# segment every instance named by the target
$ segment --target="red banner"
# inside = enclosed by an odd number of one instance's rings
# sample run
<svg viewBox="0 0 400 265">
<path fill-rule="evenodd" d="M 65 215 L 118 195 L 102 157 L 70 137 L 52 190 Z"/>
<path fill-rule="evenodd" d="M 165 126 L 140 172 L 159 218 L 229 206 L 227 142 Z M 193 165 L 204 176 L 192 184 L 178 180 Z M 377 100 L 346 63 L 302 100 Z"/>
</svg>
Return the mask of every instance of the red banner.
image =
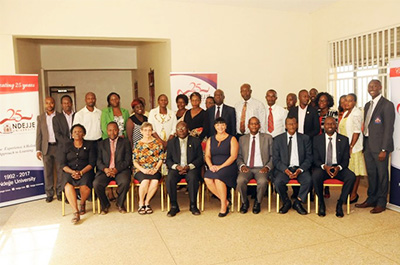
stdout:
<svg viewBox="0 0 400 265">
<path fill-rule="evenodd" d="M 400 77 L 400 67 L 393 67 L 395 68 L 390 68 L 390 75 L 391 79 L 393 77 Z"/>
<path fill-rule="evenodd" d="M 25 74 L 23 78 L 17 78 L 17 80 L 15 75 L 11 76 L 7 76 L 5 75 L 1 77 L 0 90 L 0 94 L 22 93 L 29 92 L 34 92 L 38 91 L 38 76 L 36 75 L 26 75 Z"/>
</svg>

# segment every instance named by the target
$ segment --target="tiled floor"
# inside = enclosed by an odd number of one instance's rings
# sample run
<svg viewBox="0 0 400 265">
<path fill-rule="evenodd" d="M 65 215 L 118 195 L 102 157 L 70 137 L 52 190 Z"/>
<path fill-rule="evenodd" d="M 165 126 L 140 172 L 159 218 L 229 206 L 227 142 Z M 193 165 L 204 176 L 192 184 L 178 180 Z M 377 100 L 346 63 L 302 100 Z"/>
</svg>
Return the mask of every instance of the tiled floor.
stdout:
<svg viewBox="0 0 400 265">
<path fill-rule="evenodd" d="M 187 197 L 183 192 L 178 193 L 182 211 L 175 218 L 169 218 L 159 208 L 159 198 L 157 195 L 152 204 L 155 211 L 153 215 L 141 216 L 137 213 L 119 214 L 114 206 L 106 216 L 94 215 L 90 212 L 84 215 L 79 225 L 71 225 L 72 211 L 67 204 L 66 216 L 61 217 L 61 203 L 57 201 L 48 204 L 41 200 L 0 209 L 0 264 L 173 264 L 400 264 L 400 213 L 389 210 L 377 215 L 370 214 L 368 209 L 355 209 L 353 204 L 350 214 L 341 219 L 337 218 L 334 213 L 338 189 L 331 188 L 332 197 L 327 200 L 327 217 L 319 218 L 314 212 L 313 202 L 311 215 L 301 216 L 291 209 L 287 215 L 276 214 L 274 193 L 271 214 L 267 210 L 267 197 L 263 203 L 260 215 L 231 213 L 226 218 L 218 218 L 218 201 L 214 199 L 206 200 L 206 210 L 199 216 L 192 216 L 188 210 Z M 366 188 L 360 187 L 361 202 L 365 199 Z M 91 204 L 87 204 L 87 209 L 91 210 Z"/>
</svg>

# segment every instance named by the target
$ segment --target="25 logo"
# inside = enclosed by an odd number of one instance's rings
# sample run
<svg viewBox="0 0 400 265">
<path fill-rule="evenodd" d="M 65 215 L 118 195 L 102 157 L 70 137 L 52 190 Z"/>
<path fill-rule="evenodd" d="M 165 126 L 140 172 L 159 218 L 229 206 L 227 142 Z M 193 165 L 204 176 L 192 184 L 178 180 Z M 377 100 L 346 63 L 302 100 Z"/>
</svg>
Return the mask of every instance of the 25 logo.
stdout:
<svg viewBox="0 0 400 265">
<path fill-rule="evenodd" d="M 32 113 L 30 117 L 26 116 L 24 116 L 21 114 L 21 110 L 8 109 L 8 110 L 6 111 L 10 113 L 9 118 L 4 118 L 4 119 L 0 121 L 0 125 L 8 121 L 12 121 L 19 122 L 22 120 L 31 120 L 33 116 L 33 114 Z"/>
</svg>

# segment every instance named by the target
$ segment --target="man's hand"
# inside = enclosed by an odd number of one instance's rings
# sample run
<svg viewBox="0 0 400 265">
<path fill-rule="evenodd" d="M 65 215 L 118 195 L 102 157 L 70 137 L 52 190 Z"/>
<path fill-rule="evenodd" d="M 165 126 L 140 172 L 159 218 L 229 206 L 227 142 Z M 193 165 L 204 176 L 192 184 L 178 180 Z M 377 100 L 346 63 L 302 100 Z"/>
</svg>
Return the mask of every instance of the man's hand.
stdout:
<svg viewBox="0 0 400 265">
<path fill-rule="evenodd" d="M 37 159 L 41 161 L 42 159 L 42 152 L 38 151 L 36 154 Z"/>
<path fill-rule="evenodd" d="M 269 168 L 268 167 L 264 167 L 258 172 L 261 173 L 268 173 L 269 172 Z"/>
<path fill-rule="evenodd" d="M 384 161 L 386 157 L 387 153 L 386 155 L 386 151 L 381 151 L 378 156 L 378 160 L 380 161 Z"/>
<path fill-rule="evenodd" d="M 287 170 L 286 168 L 285 173 L 290 179 L 293 179 L 294 177 L 293 173 L 288 169 Z"/>
<path fill-rule="evenodd" d="M 249 168 L 247 166 L 243 165 L 242 165 L 240 169 L 241 172 L 245 173 L 249 172 Z"/>
<path fill-rule="evenodd" d="M 298 174 L 299 176 L 302 172 L 300 168 L 298 168 L 295 172 L 294 174 L 293 172 L 293 176 L 295 176 L 292 178 L 296 178 L 298 177 Z"/>
</svg>

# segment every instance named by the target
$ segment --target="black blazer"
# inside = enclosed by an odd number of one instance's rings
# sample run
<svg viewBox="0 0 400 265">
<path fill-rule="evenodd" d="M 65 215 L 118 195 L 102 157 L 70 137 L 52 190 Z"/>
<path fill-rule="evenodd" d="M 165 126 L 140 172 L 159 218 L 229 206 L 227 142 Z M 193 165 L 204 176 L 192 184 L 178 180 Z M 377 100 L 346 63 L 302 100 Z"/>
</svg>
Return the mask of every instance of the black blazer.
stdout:
<svg viewBox="0 0 400 265">
<path fill-rule="evenodd" d="M 290 160 L 289 162 L 288 146 L 287 148 L 288 142 L 287 133 L 285 132 L 275 137 L 273 141 L 273 163 L 275 168 L 283 173 L 289 166 Z M 297 133 L 297 139 L 299 160 L 300 168 L 305 171 L 309 170 L 312 164 L 312 153 L 311 142 L 309 136 L 304 134 Z"/>
<path fill-rule="evenodd" d="M 348 167 L 350 155 L 349 150 L 349 139 L 345 136 L 337 133 L 336 142 L 336 151 L 337 165 L 340 165 L 344 169 Z M 326 154 L 326 148 L 325 133 L 314 137 L 313 148 L 314 163 L 315 167 L 321 168 L 321 164 L 325 164 Z"/>
<path fill-rule="evenodd" d="M 204 164 L 203 159 L 203 153 L 200 139 L 192 136 L 188 136 L 187 147 L 187 164 L 193 164 L 198 170 Z M 174 164 L 180 164 L 181 152 L 180 148 L 179 137 L 175 137 L 168 142 L 167 147 L 167 155 L 166 162 L 168 169 L 171 169 Z"/>
<path fill-rule="evenodd" d="M 222 111 L 221 116 L 226 121 L 227 127 L 226 132 L 232 136 L 236 136 L 236 113 L 234 108 L 224 104 L 223 107 Z M 209 129 L 207 134 L 208 138 L 216 134 L 216 132 L 214 126 L 216 107 L 217 107 L 215 104 L 214 106 L 210 108 L 206 111 L 209 124 Z"/>
<path fill-rule="evenodd" d="M 70 130 L 66 119 L 63 113 L 59 114 L 61 115 L 56 115 L 53 119 L 53 128 L 55 135 L 55 136 L 57 143 L 64 145 L 68 143 L 71 139 L 70 134 Z M 72 118 L 72 124 L 75 114 L 75 113 L 73 113 Z"/>
<path fill-rule="evenodd" d="M 319 134 L 320 130 L 320 126 L 318 113 L 316 109 L 309 105 L 308 104 L 305 117 L 304 124 L 304 134 L 308 135 L 311 139 L 315 136 Z M 288 117 L 295 117 L 298 123 L 298 112 L 299 106 L 298 106 L 291 108 L 291 109 L 288 114 Z"/>
<path fill-rule="evenodd" d="M 132 150 L 128 139 L 119 137 L 117 143 L 115 154 L 115 167 L 119 173 L 130 168 L 132 164 Z M 109 138 L 108 138 L 98 142 L 98 154 L 96 166 L 97 165 L 97 170 L 104 171 L 104 169 L 109 167 L 110 161 L 111 152 L 110 147 L 110 142 Z"/>
</svg>

